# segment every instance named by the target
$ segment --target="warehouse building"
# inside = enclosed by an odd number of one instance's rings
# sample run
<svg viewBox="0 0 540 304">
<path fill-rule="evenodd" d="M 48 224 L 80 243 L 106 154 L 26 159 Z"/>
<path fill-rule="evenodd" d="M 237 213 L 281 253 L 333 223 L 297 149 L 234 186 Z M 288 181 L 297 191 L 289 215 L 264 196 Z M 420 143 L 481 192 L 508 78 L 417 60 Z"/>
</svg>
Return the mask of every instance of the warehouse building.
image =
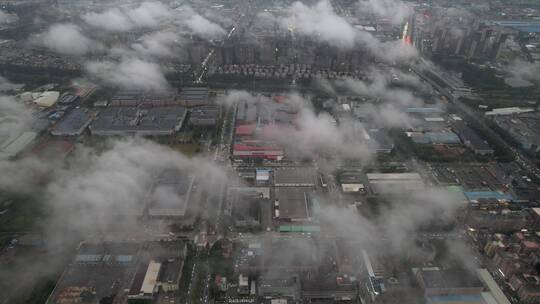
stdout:
<svg viewBox="0 0 540 304">
<path fill-rule="evenodd" d="M 145 248 L 140 252 L 140 262 L 129 289 L 128 296 L 128 303 L 140 303 L 140 301 L 152 301 L 156 299 L 160 293 L 167 293 L 167 295 L 172 296 L 171 292 L 176 292 L 179 288 L 187 250 L 186 242 L 180 241 L 163 242 L 160 244 L 156 242 L 149 242 Z"/>
<path fill-rule="evenodd" d="M 244 160 L 253 160 L 262 159 L 266 160 L 279 161 L 283 159 L 284 155 L 283 148 L 273 144 L 269 143 L 265 143 L 259 140 L 247 140 L 237 143 L 235 143 L 233 147 L 233 158 L 241 161 Z"/>
<path fill-rule="evenodd" d="M 530 113 L 526 113 L 514 115 L 503 116 L 499 115 L 494 117 L 494 122 L 505 132 L 518 142 L 523 149 L 536 152 L 540 151 L 540 112 L 532 112 Z"/>
<path fill-rule="evenodd" d="M 368 173 L 367 176 L 370 188 L 374 194 L 386 194 L 391 193 L 395 191 L 411 191 L 420 190 L 424 189 L 424 183 L 421 177 L 418 173 Z"/>
<path fill-rule="evenodd" d="M 236 120 L 238 124 L 249 124 L 257 122 L 258 112 L 258 108 L 254 105 L 253 104 L 246 101 L 243 101 L 239 103 L 237 107 Z"/>
<path fill-rule="evenodd" d="M 60 98 L 58 102 L 61 104 L 72 104 L 79 100 L 80 98 L 79 96 L 70 94 L 65 94 Z"/>
<path fill-rule="evenodd" d="M 441 117 L 439 116 L 443 114 L 446 112 L 442 109 L 437 107 L 409 107 L 405 109 L 405 112 L 412 115 L 425 116 L 430 116 Z"/>
<path fill-rule="evenodd" d="M 118 297 L 130 284 L 132 279 L 132 275 L 137 267 L 137 256 L 139 249 L 139 245 L 134 243 L 82 243 L 73 261 L 63 273 L 46 303 L 51 304 L 74 303 L 100 303 L 100 301 L 111 301 Z"/>
<path fill-rule="evenodd" d="M 305 272 L 311 272 L 315 273 L 321 265 L 320 250 L 316 241 L 312 238 L 307 238 L 300 236 L 290 236 L 286 237 L 273 237 L 266 242 L 264 249 L 264 268 L 267 272 L 295 274 Z"/>
<path fill-rule="evenodd" d="M 494 299 L 496 304 L 510 304 L 510 302 L 497 283 L 487 269 L 477 269 L 477 273 L 479 278 L 485 285 L 488 291 L 486 292 L 482 292 L 482 296 L 483 296 L 487 303 L 493 303 L 492 301 L 490 302 L 489 299 Z"/>
<path fill-rule="evenodd" d="M 274 218 L 281 221 L 292 222 L 301 222 L 308 221 L 312 218 L 311 201 L 309 193 L 309 188 L 303 187 L 276 187 L 274 190 Z"/>
<path fill-rule="evenodd" d="M 339 181 L 341 185 L 342 192 L 347 193 L 365 193 L 365 189 L 364 185 L 365 175 L 360 171 L 355 171 L 351 170 L 349 171 L 345 171 L 339 174 Z"/>
<path fill-rule="evenodd" d="M 47 91 L 40 94 L 34 99 L 34 103 L 39 106 L 47 108 L 52 106 L 56 104 L 59 98 L 60 94 L 60 92 L 56 91 Z"/>
<path fill-rule="evenodd" d="M 87 109 L 77 108 L 79 109 L 74 109 L 70 112 L 52 129 L 51 134 L 55 136 L 80 136 L 86 129 L 92 121 L 92 117 Z"/>
<path fill-rule="evenodd" d="M 481 281 L 473 274 L 468 273 L 464 270 L 443 270 L 437 267 L 426 267 L 419 269 L 413 269 L 417 282 L 422 289 L 427 303 L 450 303 L 453 301 L 460 303 L 483 304 L 484 302 L 482 295 L 484 287 Z"/>
<path fill-rule="evenodd" d="M 163 218 L 180 218 L 185 217 L 190 203 L 194 179 L 186 173 L 177 169 L 167 169 L 158 176 L 150 192 L 147 203 L 148 207 L 148 214 L 150 217 Z"/>
<path fill-rule="evenodd" d="M 407 132 L 408 137 L 410 137 L 414 143 L 419 144 L 430 144 L 437 145 L 435 144 L 455 145 L 459 145 L 461 142 L 459 138 L 455 133 L 448 131 L 442 132 Z"/>
<path fill-rule="evenodd" d="M 126 106 L 131 107 L 138 106 L 142 100 L 143 96 L 143 95 L 142 91 L 138 90 L 125 90 L 119 92 L 110 99 L 110 105 L 115 107 L 122 106 Z"/>
<path fill-rule="evenodd" d="M 457 133 L 464 145 L 471 149 L 475 154 L 482 155 L 493 155 L 494 151 L 487 142 L 482 139 L 477 133 L 461 121 L 454 123 L 452 127 Z"/>
<path fill-rule="evenodd" d="M 258 295 L 263 298 L 270 299 L 285 299 L 285 302 L 290 301 L 296 301 L 300 300 L 301 292 L 301 288 L 300 279 L 297 274 L 291 274 L 283 272 L 284 273 L 268 273 L 264 274 L 259 278 L 258 283 Z"/>
<path fill-rule="evenodd" d="M 63 273 L 45 304 L 81 303 L 131 303 L 130 300 L 136 301 L 141 299 L 148 300 L 156 299 L 159 294 L 178 290 L 187 250 L 186 243 L 182 241 L 170 241 L 166 242 L 100 242 L 96 243 L 90 242 L 81 243 L 77 253 L 72 262 Z"/>
<path fill-rule="evenodd" d="M 376 153 L 383 154 L 387 154 L 391 153 L 394 148 L 394 144 L 392 140 L 388 136 L 384 130 L 380 129 L 371 129 L 366 133 L 367 135 L 368 144 Z"/>
<path fill-rule="evenodd" d="M 273 171 L 274 175 L 274 187 L 314 187 L 316 184 L 316 180 L 317 174 L 315 168 L 311 167 L 284 167 L 280 168 L 277 168 Z"/>
<path fill-rule="evenodd" d="M 0 160 L 4 160 L 13 158 L 19 155 L 28 148 L 29 148 L 38 134 L 35 132 L 28 131 L 14 137 L 6 139 L 4 142 L 0 143 Z"/>
<path fill-rule="evenodd" d="M 178 100 L 182 106 L 188 107 L 203 106 L 210 104 L 209 93 L 209 88 L 205 87 L 184 87 L 181 91 L 178 97 Z"/>
<path fill-rule="evenodd" d="M 220 109 L 216 106 L 211 105 L 209 106 L 202 106 L 191 109 L 189 121 L 193 126 L 209 127 L 217 126 L 216 125 L 219 119 L 220 113 Z"/>
<path fill-rule="evenodd" d="M 181 129 L 187 114 L 186 108 L 180 107 L 172 106 L 170 107 L 153 107 L 149 108 L 127 107 L 109 107 L 101 111 L 98 116 L 90 126 L 90 130 L 93 135 L 108 136 L 141 135 L 139 136 L 165 136 L 174 134 Z"/>
<path fill-rule="evenodd" d="M 257 191 L 250 188 L 229 188 L 227 195 L 227 206 L 226 210 L 230 210 L 236 228 L 244 230 L 253 230 L 261 228 L 261 196 Z"/>
</svg>

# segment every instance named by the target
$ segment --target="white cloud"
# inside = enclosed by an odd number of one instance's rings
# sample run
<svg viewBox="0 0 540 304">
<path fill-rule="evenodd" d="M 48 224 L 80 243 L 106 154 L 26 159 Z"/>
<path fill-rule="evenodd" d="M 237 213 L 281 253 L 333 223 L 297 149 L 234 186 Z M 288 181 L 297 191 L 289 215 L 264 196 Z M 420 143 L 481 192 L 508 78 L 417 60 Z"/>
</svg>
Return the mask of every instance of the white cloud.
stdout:
<svg viewBox="0 0 540 304">
<path fill-rule="evenodd" d="M 132 49 L 142 56 L 169 57 L 173 56 L 173 52 L 172 48 L 178 41 L 178 36 L 172 32 L 168 31 L 163 31 L 146 35 L 141 38 L 139 42 L 132 44 Z"/>
<path fill-rule="evenodd" d="M 159 25 L 163 22 L 172 20 L 175 17 L 170 8 L 159 2 L 144 2 L 139 6 L 126 12 L 129 17 L 133 23 L 140 27 L 155 27 Z"/>
<path fill-rule="evenodd" d="M 225 30 L 217 24 L 212 22 L 205 18 L 200 15 L 195 15 L 185 21 L 185 23 L 194 33 L 198 34 L 203 37 L 209 39 L 215 39 L 221 37 L 226 34 Z"/>
<path fill-rule="evenodd" d="M 85 67 L 89 75 L 104 82 L 109 85 L 114 85 L 129 88 L 138 88 L 148 90 L 164 91 L 168 89 L 168 85 L 161 67 L 155 63 L 137 58 L 129 57 L 122 57 L 119 62 L 109 61 L 100 61 L 88 62 Z"/>
<path fill-rule="evenodd" d="M 78 26 L 71 24 L 57 24 L 52 26 L 43 34 L 34 37 L 34 41 L 45 46 L 50 49 L 61 54 L 72 55 L 84 55 L 89 52 L 100 49 L 102 45 L 86 37 Z"/>
<path fill-rule="evenodd" d="M 135 26 L 132 22 L 124 12 L 117 8 L 112 8 L 100 13 L 91 12 L 82 16 L 82 19 L 88 24 L 94 27 L 104 29 L 111 32 L 122 32 L 130 30 Z"/>
<path fill-rule="evenodd" d="M 112 32 L 123 32 L 132 30 L 136 28 L 155 28 L 162 24 L 173 20 L 175 16 L 169 8 L 160 2 L 144 2 L 137 7 L 125 9 L 113 8 L 98 13 L 92 12 L 81 17 L 86 23 L 94 27 L 103 29 Z"/>
<path fill-rule="evenodd" d="M 281 25 L 286 28 L 291 29 L 294 33 L 316 37 L 318 39 L 336 46 L 346 48 L 352 48 L 355 44 L 356 31 L 346 20 L 335 13 L 329 0 L 322 0 L 314 6 L 308 6 L 300 2 L 296 2 L 290 7 L 288 16 L 280 19 Z"/>
<path fill-rule="evenodd" d="M 522 84 L 525 86 L 528 84 L 530 85 L 534 83 L 539 84 L 540 82 L 540 64 L 536 63 L 532 63 L 521 60 L 516 60 L 510 64 L 506 67 L 506 71 L 510 76 L 511 81 L 515 83 Z"/>
<path fill-rule="evenodd" d="M 186 26 L 192 33 L 200 36 L 206 39 L 216 39 L 221 37 L 225 35 L 226 31 L 218 24 L 211 21 L 198 13 L 190 6 L 184 5 L 177 10 L 178 16 L 179 17 L 177 22 L 179 25 Z"/>
</svg>

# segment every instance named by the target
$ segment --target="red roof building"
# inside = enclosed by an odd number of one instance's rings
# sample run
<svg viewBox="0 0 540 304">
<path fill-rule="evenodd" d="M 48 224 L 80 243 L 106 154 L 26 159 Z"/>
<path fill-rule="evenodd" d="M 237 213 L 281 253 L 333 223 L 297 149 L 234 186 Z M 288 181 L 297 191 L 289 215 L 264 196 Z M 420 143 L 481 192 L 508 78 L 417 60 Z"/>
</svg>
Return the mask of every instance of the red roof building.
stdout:
<svg viewBox="0 0 540 304">
<path fill-rule="evenodd" d="M 234 144 L 233 157 L 243 159 L 258 159 L 277 160 L 281 160 L 284 155 L 283 150 L 281 147 L 269 145 L 257 145 L 261 143 L 257 141 L 248 141 Z"/>
<path fill-rule="evenodd" d="M 256 129 L 256 125 L 254 124 L 245 124 L 241 125 L 238 125 L 236 128 L 235 134 L 238 136 L 250 136 L 254 134 Z"/>
</svg>

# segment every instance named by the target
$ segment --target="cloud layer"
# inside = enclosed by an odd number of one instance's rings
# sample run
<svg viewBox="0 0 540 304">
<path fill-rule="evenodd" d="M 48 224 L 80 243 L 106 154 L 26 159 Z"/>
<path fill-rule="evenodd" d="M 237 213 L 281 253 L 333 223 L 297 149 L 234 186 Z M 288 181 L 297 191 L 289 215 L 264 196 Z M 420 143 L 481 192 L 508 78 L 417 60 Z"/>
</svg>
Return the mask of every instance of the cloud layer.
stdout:
<svg viewBox="0 0 540 304">
<path fill-rule="evenodd" d="M 80 56 L 92 51 L 100 48 L 99 43 L 95 42 L 84 35 L 80 27 L 72 24 L 57 24 L 52 26 L 44 33 L 36 37 L 35 40 L 39 43 L 56 52 L 67 55 L 76 55 Z"/>
<path fill-rule="evenodd" d="M 118 61 L 96 61 L 88 62 L 85 67 L 89 76 L 109 85 L 119 86 L 125 88 L 137 88 L 147 90 L 164 91 L 168 90 L 168 84 L 161 68 L 158 64 L 138 58 L 130 57 L 123 57 Z"/>
</svg>

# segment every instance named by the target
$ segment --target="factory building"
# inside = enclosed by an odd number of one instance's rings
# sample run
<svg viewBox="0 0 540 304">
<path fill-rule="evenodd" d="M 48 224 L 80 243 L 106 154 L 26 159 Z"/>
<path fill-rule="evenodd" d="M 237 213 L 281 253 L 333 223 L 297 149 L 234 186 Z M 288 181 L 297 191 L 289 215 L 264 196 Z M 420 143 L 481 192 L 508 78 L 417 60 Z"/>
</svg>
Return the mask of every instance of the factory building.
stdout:
<svg viewBox="0 0 540 304">
<path fill-rule="evenodd" d="M 510 304 L 510 302 L 497 283 L 487 269 L 477 269 L 477 273 L 479 278 L 483 283 L 486 287 L 487 291 L 481 292 L 483 297 L 487 303 Z M 492 298 L 495 302 L 488 300 Z"/>
<path fill-rule="evenodd" d="M 205 87 L 184 87 L 180 92 L 177 98 L 181 105 L 186 107 L 205 106 L 210 104 L 209 93 L 209 88 Z"/>
<path fill-rule="evenodd" d="M 53 290 L 46 303 L 51 304 L 74 303 L 97 303 L 115 298 L 121 293 L 124 288 L 128 288 L 132 278 L 130 274 L 136 269 L 137 261 L 138 245 L 133 243 L 104 243 L 100 244 L 84 243 L 79 246 L 78 252 L 73 261 L 64 272 Z"/>
<path fill-rule="evenodd" d="M 235 228 L 243 230 L 252 230 L 259 229 L 261 224 L 261 201 L 262 197 L 257 191 L 250 188 L 229 188 L 226 200 L 226 207 L 224 213 L 232 216 Z"/>
<path fill-rule="evenodd" d="M 505 132 L 520 144 L 523 149 L 535 152 L 540 151 L 540 112 L 533 112 L 529 113 L 526 113 L 514 115 L 495 116 L 493 120 L 501 130 Z"/>
<path fill-rule="evenodd" d="M 283 148 L 272 140 L 273 136 L 279 133 L 288 132 L 292 125 L 295 119 L 297 110 L 291 105 L 282 101 L 286 99 L 282 96 L 276 96 L 271 100 L 263 96 L 258 96 L 259 100 L 254 103 L 243 102 L 237 106 L 235 133 L 235 143 L 233 147 L 233 158 L 238 161 L 247 160 L 251 161 L 256 160 L 264 160 L 279 161 L 284 158 L 284 153 Z"/>
<path fill-rule="evenodd" d="M 467 227 L 476 230 L 483 230 L 495 233 L 495 232 L 506 233 L 518 231 L 525 229 L 529 226 L 529 215 L 527 211 L 523 210 L 512 210 L 505 208 L 498 210 L 469 210 L 464 220 Z"/>
<path fill-rule="evenodd" d="M 464 145 L 471 149 L 475 154 L 482 155 L 493 155 L 494 151 L 487 142 L 482 139 L 478 134 L 464 123 L 461 121 L 457 121 L 459 122 L 454 123 L 452 127 L 457 133 Z"/>
<path fill-rule="evenodd" d="M 368 145 L 379 154 L 390 154 L 394 148 L 394 144 L 393 142 L 386 133 L 385 130 L 379 129 L 371 129 L 366 132 L 367 135 Z"/>
<path fill-rule="evenodd" d="M 300 279 L 297 274 L 281 273 L 267 273 L 259 277 L 258 284 L 258 295 L 263 298 L 268 299 L 283 299 L 291 301 L 296 301 L 300 300 L 301 294 L 301 290 Z"/>
<path fill-rule="evenodd" d="M 56 91 L 47 91 L 40 94 L 34 99 L 34 103 L 39 106 L 41 107 L 45 107 L 46 108 L 51 107 L 56 104 L 59 98 L 60 94 L 60 92 Z"/>
<path fill-rule="evenodd" d="M 261 159 L 275 161 L 279 161 L 283 159 L 284 155 L 283 149 L 281 147 L 270 144 L 265 144 L 260 141 L 254 140 L 249 141 L 244 141 L 241 143 L 235 143 L 233 147 L 233 158 L 240 160 L 254 160 Z"/>
<path fill-rule="evenodd" d="M 401 190 L 412 191 L 420 190 L 424 189 L 424 183 L 421 177 L 418 173 L 368 173 L 367 177 L 371 191 L 375 194 L 386 194 Z"/>
<path fill-rule="evenodd" d="M 459 145 L 461 142 L 458 136 L 454 133 L 449 131 L 443 132 L 406 132 L 407 136 L 416 144 L 431 144 L 435 145 L 439 144 L 450 145 Z"/>
<path fill-rule="evenodd" d="M 96 243 L 90 242 L 81 243 L 74 258 L 60 278 L 45 304 L 82 303 L 140 303 L 140 300 L 155 300 L 159 294 L 178 290 L 187 250 L 186 243 L 182 241 L 170 241 L 168 242 L 100 242 Z"/>
<path fill-rule="evenodd" d="M 174 241 L 176 242 L 150 243 L 140 253 L 140 262 L 129 289 L 128 294 L 128 303 L 140 303 L 141 300 L 155 300 L 160 293 L 167 293 L 168 295 L 179 290 L 187 249 L 186 243 L 181 241 Z"/>
<path fill-rule="evenodd" d="M 65 94 L 59 99 L 58 103 L 63 104 L 72 104 L 81 99 L 80 98 L 80 97 L 76 95 L 69 94 Z"/>
<path fill-rule="evenodd" d="M 145 93 L 140 90 L 124 90 L 117 92 L 114 96 L 110 98 L 109 104 L 114 107 L 156 107 L 175 106 L 179 106 L 182 104 L 177 98 L 176 94 L 169 94 Z"/>
<path fill-rule="evenodd" d="M 365 189 L 364 182 L 365 176 L 362 172 L 358 171 L 349 171 L 345 171 L 339 174 L 339 180 L 341 187 L 343 193 L 365 193 Z"/>
<path fill-rule="evenodd" d="M 493 109 L 490 111 L 485 112 L 484 116 L 508 115 L 518 114 L 532 112 L 535 110 L 531 108 L 510 107 L 505 107 L 507 108 L 497 108 Z"/>
<path fill-rule="evenodd" d="M 261 186 L 268 186 L 270 181 L 271 170 L 270 169 L 260 168 L 258 169 L 256 169 L 255 181 L 256 185 Z"/>
<path fill-rule="evenodd" d="M 86 129 L 92 121 L 92 116 L 87 109 L 77 108 L 68 113 L 56 126 L 52 129 L 51 134 L 55 136 L 80 136 Z"/>
<path fill-rule="evenodd" d="M 0 160 L 4 160 L 13 158 L 18 156 L 24 151 L 29 148 L 38 134 L 35 132 L 28 131 L 21 134 L 15 137 L 6 139 L 4 142 L 0 143 Z"/>
<path fill-rule="evenodd" d="M 137 106 L 141 103 L 143 96 L 143 95 L 142 91 L 138 90 L 125 90 L 119 92 L 110 99 L 110 103 L 109 104 L 114 107 L 122 106 L 126 106 L 131 107 Z"/>
<path fill-rule="evenodd" d="M 455 300 L 460 303 L 483 304 L 484 302 L 482 295 L 484 287 L 481 281 L 473 274 L 472 275 L 462 270 L 443 270 L 438 267 L 424 267 L 426 268 L 412 269 L 417 282 L 422 289 L 427 303 L 433 304 L 444 303 L 450 303 Z"/>
<path fill-rule="evenodd" d="M 206 127 L 214 127 L 217 123 L 220 115 L 220 111 L 218 107 L 214 105 L 208 106 L 202 106 L 191 109 L 189 119 L 190 123 L 195 126 Z"/>
<path fill-rule="evenodd" d="M 129 135 L 152 136 L 164 136 L 171 135 L 180 130 L 184 122 L 187 112 L 185 108 L 181 107 L 155 107 L 149 108 L 127 107 L 109 107 L 102 110 L 94 121 L 90 126 L 90 130 L 93 135 L 106 136 L 122 136 Z"/>
<path fill-rule="evenodd" d="M 366 249 L 361 251 L 364 269 L 363 271 L 365 278 L 365 283 L 364 287 L 365 291 L 369 296 L 372 303 L 378 298 L 378 296 L 386 292 L 386 288 L 384 282 L 384 271 L 380 265 L 374 260 L 374 256 L 370 257 Z"/>
<path fill-rule="evenodd" d="M 309 221 L 312 217 L 312 209 L 309 188 L 301 187 L 276 187 L 274 190 L 274 206 L 273 210 L 275 219 L 288 222 L 302 222 Z"/>
<path fill-rule="evenodd" d="M 314 187 L 316 184 L 316 178 L 317 174 L 315 168 L 311 167 L 284 167 L 280 168 L 277 168 L 273 171 L 274 175 L 274 187 Z"/>
<path fill-rule="evenodd" d="M 149 194 L 147 205 L 148 207 L 148 216 L 156 218 L 182 218 L 186 216 L 190 203 L 194 179 L 186 173 L 177 169 L 167 169 L 158 176 Z"/>
</svg>

